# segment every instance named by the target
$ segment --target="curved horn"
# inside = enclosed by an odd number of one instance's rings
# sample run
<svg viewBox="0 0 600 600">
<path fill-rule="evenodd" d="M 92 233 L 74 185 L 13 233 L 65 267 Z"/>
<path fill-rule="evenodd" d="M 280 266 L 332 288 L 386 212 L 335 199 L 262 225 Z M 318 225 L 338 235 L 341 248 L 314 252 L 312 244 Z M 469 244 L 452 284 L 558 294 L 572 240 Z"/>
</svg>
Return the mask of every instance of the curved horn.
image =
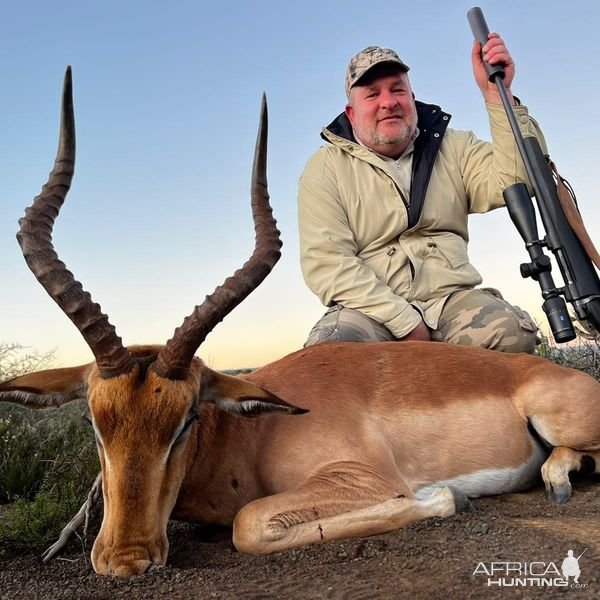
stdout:
<svg viewBox="0 0 600 600">
<path fill-rule="evenodd" d="M 42 286 L 77 327 L 95 356 L 102 378 L 110 378 L 130 371 L 134 364 L 128 351 L 98 304 L 93 303 L 90 294 L 84 291 L 81 285 L 59 259 L 52 245 L 52 231 L 55 220 L 69 190 L 74 171 L 75 155 L 75 128 L 73 106 L 71 68 L 67 67 L 63 88 L 59 145 L 53 169 L 47 182 L 19 222 L 20 228 L 17 238 L 28 266 Z"/>
<path fill-rule="evenodd" d="M 263 94 L 259 128 L 255 150 L 251 189 L 251 202 L 255 231 L 255 249 L 249 260 L 209 296 L 187 317 L 161 351 L 152 368 L 159 376 L 171 379 L 180 379 L 185 378 L 195 352 L 213 328 L 263 281 L 281 256 L 280 249 L 282 244 L 269 201 L 266 172 L 267 144 L 267 111 L 266 98 Z"/>
</svg>

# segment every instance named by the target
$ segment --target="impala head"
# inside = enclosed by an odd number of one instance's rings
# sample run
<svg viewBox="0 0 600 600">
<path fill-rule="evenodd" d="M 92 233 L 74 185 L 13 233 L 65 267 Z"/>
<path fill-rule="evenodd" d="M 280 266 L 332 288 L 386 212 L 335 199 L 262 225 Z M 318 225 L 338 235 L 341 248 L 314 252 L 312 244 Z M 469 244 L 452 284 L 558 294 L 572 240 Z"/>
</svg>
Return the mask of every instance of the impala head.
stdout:
<svg viewBox="0 0 600 600">
<path fill-rule="evenodd" d="M 151 565 L 165 565 L 168 548 L 166 528 L 183 480 L 193 460 L 198 460 L 198 439 L 196 425 L 203 403 L 213 403 L 222 410 L 248 416 L 270 411 L 301 412 L 264 390 L 245 381 L 209 370 L 196 356 L 190 361 L 185 378 L 166 378 L 157 373 L 154 367 L 164 347 L 131 347 L 130 353 L 134 366 L 128 374 L 105 379 L 96 365 L 92 367 L 87 378 L 89 411 L 95 433 L 103 476 L 104 514 L 101 529 L 92 549 L 92 563 L 97 573 L 127 576 L 142 573 Z"/>
<path fill-rule="evenodd" d="M 256 236 L 255 250 L 249 260 L 187 317 L 164 346 L 143 346 L 126 348 L 106 316 L 59 259 L 52 245 L 52 226 L 68 192 L 74 171 L 75 139 L 71 73 L 68 67 L 64 83 L 59 146 L 54 167 L 48 181 L 20 221 L 20 230 L 17 236 L 27 263 L 37 279 L 79 330 L 94 354 L 95 362 L 90 365 L 31 374 L 0 384 L 0 399 L 35 407 L 59 405 L 79 397 L 87 397 L 91 422 L 94 428 L 103 475 L 104 519 L 92 551 L 93 566 L 98 573 L 128 576 L 142 573 L 151 565 L 164 565 L 167 557 L 166 525 L 198 442 L 192 433 L 202 403 L 209 402 L 226 411 L 251 415 L 264 411 L 303 412 L 253 384 L 209 370 L 194 354 L 209 332 L 267 276 L 280 256 L 281 243 L 269 203 L 266 178 L 267 115 L 264 98 L 254 161 L 251 194 Z"/>
</svg>

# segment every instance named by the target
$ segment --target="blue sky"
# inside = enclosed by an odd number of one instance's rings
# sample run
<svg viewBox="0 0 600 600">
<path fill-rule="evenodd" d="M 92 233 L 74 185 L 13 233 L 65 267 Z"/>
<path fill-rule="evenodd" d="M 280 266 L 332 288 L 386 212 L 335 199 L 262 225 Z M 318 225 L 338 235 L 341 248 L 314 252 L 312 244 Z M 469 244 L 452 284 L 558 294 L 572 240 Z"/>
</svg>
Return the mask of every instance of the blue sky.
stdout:
<svg viewBox="0 0 600 600">
<path fill-rule="evenodd" d="M 370 44 L 394 47 L 410 66 L 413 87 L 419 99 L 439 104 L 453 115 L 451 127 L 473 130 L 482 139 L 489 139 L 486 112 L 472 77 L 469 54 L 472 40 L 465 15 L 472 2 L 431 0 L 377 4 L 364 1 L 244 2 L 140 1 L 31 1 L 4 3 L 0 28 L 1 113 L 0 176 L 3 183 L 0 206 L 0 262 L 2 278 L 0 341 L 15 341 L 44 351 L 57 348 L 57 363 L 67 365 L 92 358 L 79 333 L 37 283 L 25 265 L 14 237 L 19 217 L 46 180 L 56 150 L 61 83 L 66 64 L 73 66 L 78 147 L 74 184 L 55 227 L 54 243 L 58 253 L 108 315 L 126 344 L 165 342 L 190 310 L 248 258 L 254 242 L 249 209 L 250 170 L 261 94 L 267 92 L 270 113 L 269 180 L 273 207 L 283 234 L 284 256 L 265 283 L 208 336 L 199 353 L 209 364 L 221 368 L 259 365 L 300 347 L 323 308 L 304 284 L 299 267 L 296 204 L 297 180 L 309 155 L 320 146 L 319 130 L 344 108 L 344 71 L 350 55 Z M 600 232 L 600 214 L 595 177 L 599 169 L 599 51 L 597 39 L 600 4 L 594 1 L 481 1 L 490 28 L 503 34 L 518 66 L 513 89 L 542 125 L 553 157 L 575 188 L 592 237 Z M 519 279 L 518 264 L 526 258 L 524 249 L 504 210 L 471 219 L 470 257 L 489 285 L 502 289 L 507 297 L 542 319 L 537 284 Z"/>
</svg>

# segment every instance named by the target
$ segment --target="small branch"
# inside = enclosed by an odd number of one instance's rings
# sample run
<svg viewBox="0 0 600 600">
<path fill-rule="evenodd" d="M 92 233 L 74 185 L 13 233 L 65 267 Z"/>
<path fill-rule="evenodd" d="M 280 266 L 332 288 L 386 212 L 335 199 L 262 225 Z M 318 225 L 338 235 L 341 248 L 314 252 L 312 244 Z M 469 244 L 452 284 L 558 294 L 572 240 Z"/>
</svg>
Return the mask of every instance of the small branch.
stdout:
<svg viewBox="0 0 600 600">
<path fill-rule="evenodd" d="M 43 562 L 47 562 L 53 558 L 58 552 L 64 548 L 70 538 L 76 531 L 83 522 L 84 524 L 84 539 L 86 536 L 91 512 L 100 499 L 102 487 L 102 474 L 99 473 L 85 501 L 77 513 L 67 525 L 62 530 L 58 540 L 43 553 L 42 558 Z"/>
</svg>

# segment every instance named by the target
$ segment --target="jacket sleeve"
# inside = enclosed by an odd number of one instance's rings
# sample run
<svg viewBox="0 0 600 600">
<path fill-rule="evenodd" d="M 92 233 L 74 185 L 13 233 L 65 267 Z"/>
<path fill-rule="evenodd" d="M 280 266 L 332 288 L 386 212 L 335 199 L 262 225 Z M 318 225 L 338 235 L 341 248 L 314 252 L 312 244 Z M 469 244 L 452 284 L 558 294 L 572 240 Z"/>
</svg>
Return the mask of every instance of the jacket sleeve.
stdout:
<svg viewBox="0 0 600 600">
<path fill-rule="evenodd" d="M 465 184 L 469 206 L 469 212 L 482 213 L 504 205 L 503 189 L 517 182 L 523 182 L 529 186 L 529 181 L 504 109 L 501 105 L 487 104 L 492 139 L 491 143 L 479 140 L 472 133 L 468 134 L 461 160 L 461 170 Z M 529 116 L 527 108 L 522 105 L 514 107 L 517 121 L 524 137 L 533 136 L 537 138 L 546 153 L 546 144 L 542 133 L 536 121 Z"/>
<path fill-rule="evenodd" d="M 334 173 L 326 168 L 326 149 L 321 149 L 309 162 L 300 180 L 298 204 L 299 210 L 299 231 L 302 272 L 307 285 L 320 299 L 324 305 L 329 306 L 338 303 L 346 307 L 358 310 L 387 327 L 395 337 L 404 337 L 422 321 L 419 313 L 403 298 L 394 294 L 357 255 L 358 249 L 342 205 Z"/>
</svg>

